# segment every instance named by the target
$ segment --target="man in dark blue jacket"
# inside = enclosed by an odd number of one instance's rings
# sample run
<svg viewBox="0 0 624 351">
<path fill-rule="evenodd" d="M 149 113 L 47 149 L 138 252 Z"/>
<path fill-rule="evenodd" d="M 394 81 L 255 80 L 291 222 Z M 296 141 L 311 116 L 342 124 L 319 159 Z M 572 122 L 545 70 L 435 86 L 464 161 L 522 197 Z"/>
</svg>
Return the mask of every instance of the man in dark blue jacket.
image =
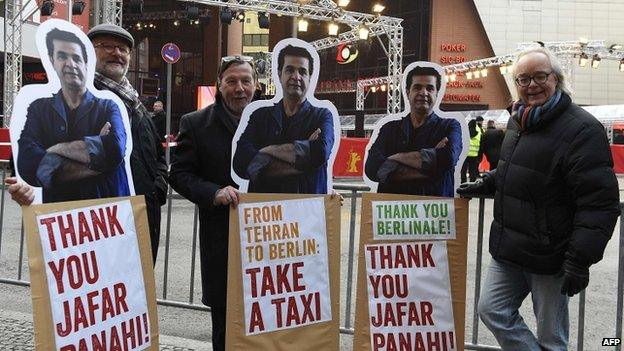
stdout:
<svg viewBox="0 0 624 351">
<path fill-rule="evenodd" d="M 42 188 L 43 203 L 130 195 L 128 181 L 124 166 L 124 159 L 126 144 L 126 134 L 119 109 L 114 101 L 96 98 L 85 86 L 87 57 L 85 46 L 75 34 L 57 29 L 53 29 L 47 34 L 46 43 L 50 60 L 61 84 L 61 90 L 52 97 L 35 100 L 29 107 L 24 128 L 18 141 L 19 147 L 17 166 L 19 174 L 29 184 Z"/>
<path fill-rule="evenodd" d="M 246 128 L 239 140 L 233 162 L 234 171 L 242 178 L 249 179 L 248 192 L 327 194 L 328 187 L 327 163 L 334 144 L 334 130 L 333 117 L 329 109 L 312 106 L 306 98 L 313 66 L 313 58 L 305 48 L 288 45 L 278 55 L 278 73 L 284 94 L 282 100 L 273 106 L 261 108 L 253 112 Z"/>
<path fill-rule="evenodd" d="M 385 123 L 380 129 L 377 138 L 372 141 L 365 164 L 365 174 L 371 180 L 379 183 L 378 193 L 394 193 L 454 197 L 454 171 L 462 150 L 461 126 L 457 120 L 450 118 L 441 118 L 432 111 L 437 102 L 441 81 L 441 77 L 437 70 L 432 67 L 417 66 L 407 74 L 406 87 L 410 105 L 410 112 L 403 118 Z"/>
</svg>

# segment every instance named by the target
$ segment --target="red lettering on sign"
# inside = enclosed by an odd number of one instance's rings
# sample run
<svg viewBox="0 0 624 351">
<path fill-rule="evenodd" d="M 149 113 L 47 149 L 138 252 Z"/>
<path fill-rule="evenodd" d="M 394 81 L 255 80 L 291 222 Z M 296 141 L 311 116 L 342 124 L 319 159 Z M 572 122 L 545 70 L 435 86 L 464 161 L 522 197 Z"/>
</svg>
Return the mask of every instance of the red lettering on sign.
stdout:
<svg viewBox="0 0 624 351">
<path fill-rule="evenodd" d="M 255 332 L 255 329 L 258 328 L 258 331 L 264 331 L 265 328 L 264 325 L 261 312 L 260 307 L 258 302 L 253 302 L 251 307 L 250 324 L 249 329 L 249 333 Z M 278 319 L 278 323 L 281 323 L 281 314 L 276 316 Z"/>
</svg>

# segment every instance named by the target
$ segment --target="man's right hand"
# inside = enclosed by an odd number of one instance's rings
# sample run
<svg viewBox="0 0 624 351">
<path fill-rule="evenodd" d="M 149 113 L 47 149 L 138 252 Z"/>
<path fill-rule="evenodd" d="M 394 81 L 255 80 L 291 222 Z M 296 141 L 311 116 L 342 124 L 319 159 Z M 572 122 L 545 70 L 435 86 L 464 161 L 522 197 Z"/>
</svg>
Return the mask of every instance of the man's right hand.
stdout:
<svg viewBox="0 0 624 351">
<path fill-rule="evenodd" d="M 486 185 L 483 179 L 478 179 L 474 182 L 462 183 L 457 190 L 458 194 L 465 197 L 476 197 L 482 195 L 488 195 L 488 190 Z"/>
<path fill-rule="evenodd" d="M 321 132 L 320 128 L 317 128 L 308 138 L 309 141 L 317 140 L 319 137 L 321 133 Z"/>
<path fill-rule="evenodd" d="M 227 186 L 220 189 L 216 192 L 215 197 L 213 204 L 216 206 L 223 205 L 221 206 L 226 206 L 231 204 L 234 208 L 238 205 L 239 200 L 238 195 L 239 197 L 239 190 L 231 186 Z"/>
<path fill-rule="evenodd" d="M 104 126 L 101 129 L 99 133 L 99 136 L 104 136 L 109 134 L 110 132 L 111 125 L 110 122 L 106 122 Z"/>
<path fill-rule="evenodd" d="M 5 180 L 5 186 L 9 186 L 7 189 L 12 199 L 20 205 L 24 206 L 28 206 L 33 202 L 34 198 L 34 189 L 29 185 L 25 183 L 18 182 L 16 177 L 6 177 Z"/>
</svg>

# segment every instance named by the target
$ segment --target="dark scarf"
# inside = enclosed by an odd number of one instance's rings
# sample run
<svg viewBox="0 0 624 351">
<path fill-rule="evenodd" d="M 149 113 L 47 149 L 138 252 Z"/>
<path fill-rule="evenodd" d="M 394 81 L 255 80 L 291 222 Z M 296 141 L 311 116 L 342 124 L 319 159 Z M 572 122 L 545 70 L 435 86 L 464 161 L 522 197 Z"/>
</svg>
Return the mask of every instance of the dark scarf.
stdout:
<svg viewBox="0 0 624 351">
<path fill-rule="evenodd" d="M 541 120 L 542 116 L 547 114 L 555 108 L 561 100 L 562 94 L 561 90 L 557 89 L 555 93 L 543 105 L 537 106 L 525 106 L 524 102 L 521 100 L 514 102 L 512 109 L 512 115 L 516 119 L 522 130 L 526 130 L 530 129 L 534 126 Z"/>
<path fill-rule="evenodd" d="M 104 76 L 96 71 L 94 79 L 94 86 L 100 90 L 109 90 L 116 94 L 123 102 L 127 109 L 130 120 L 133 121 L 137 117 L 148 117 L 151 116 L 139 99 L 139 94 L 131 85 L 125 76 L 120 84 L 111 79 Z"/>
</svg>

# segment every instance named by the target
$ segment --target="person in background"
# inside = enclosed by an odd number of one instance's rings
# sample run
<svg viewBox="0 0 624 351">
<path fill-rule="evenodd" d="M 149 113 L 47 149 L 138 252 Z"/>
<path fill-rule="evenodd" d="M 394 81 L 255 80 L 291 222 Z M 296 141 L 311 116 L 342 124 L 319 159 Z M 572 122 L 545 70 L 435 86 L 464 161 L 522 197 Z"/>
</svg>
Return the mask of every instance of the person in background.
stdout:
<svg viewBox="0 0 624 351">
<path fill-rule="evenodd" d="M 462 183 L 466 182 L 468 173 L 470 181 L 473 182 L 479 177 L 479 165 L 481 161 L 482 151 L 481 147 L 482 137 L 482 131 L 476 119 L 469 121 L 468 126 L 470 141 L 469 151 L 461 169 L 461 179 Z"/>
<path fill-rule="evenodd" d="M 165 141 L 167 132 L 166 131 L 166 113 L 163 108 L 163 104 L 162 101 L 156 101 L 153 105 L 153 114 L 152 119 L 156 128 L 157 134 L 160 138 L 160 141 L 163 142 Z"/>
<path fill-rule="evenodd" d="M 489 248 L 492 258 L 478 308 L 481 319 L 494 335 L 503 350 L 568 350 L 569 329 L 568 302 L 570 297 L 585 289 L 589 282 L 589 267 L 602 259 L 605 247 L 612 234 L 620 212 L 618 183 L 612 168 L 613 163 L 606 133 L 600 121 L 572 102 L 561 66 L 556 57 L 544 47 L 522 52 L 512 70 L 519 100 L 514 103 L 501 149 L 498 167 L 475 182 L 462 184 L 457 191 L 462 196 L 494 195 L 494 218 L 490 232 Z M 536 335 L 528 328 L 518 310 L 530 292 L 537 325 Z"/>
<path fill-rule="evenodd" d="M 487 128 L 482 137 L 481 144 L 481 149 L 483 153 L 487 158 L 490 165 L 490 170 L 496 169 L 499 160 L 500 154 L 500 149 L 505 135 L 504 131 L 495 127 L 495 120 L 489 120 L 487 124 Z"/>
</svg>

